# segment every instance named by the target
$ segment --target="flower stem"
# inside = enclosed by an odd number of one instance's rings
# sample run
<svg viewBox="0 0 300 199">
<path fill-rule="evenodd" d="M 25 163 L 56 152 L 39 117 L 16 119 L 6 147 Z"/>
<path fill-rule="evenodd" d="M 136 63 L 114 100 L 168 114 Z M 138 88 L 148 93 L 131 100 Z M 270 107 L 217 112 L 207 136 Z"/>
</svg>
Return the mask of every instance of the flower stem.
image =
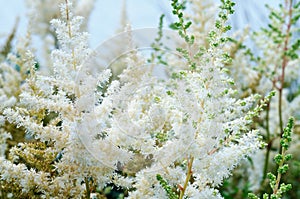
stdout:
<svg viewBox="0 0 300 199">
<path fill-rule="evenodd" d="M 180 190 L 180 194 L 179 199 L 183 199 L 185 191 L 191 178 L 193 172 L 192 171 L 192 167 L 194 159 L 194 157 L 191 157 L 188 163 L 188 167 L 187 174 L 184 185 Z"/>
<path fill-rule="evenodd" d="M 290 34 L 292 22 L 292 0 L 288 0 L 290 1 L 286 1 L 286 8 L 287 6 L 289 11 L 288 14 L 288 22 L 286 32 L 286 37 L 284 43 L 283 53 L 282 70 L 280 80 L 280 86 L 278 90 L 279 90 L 279 97 L 278 108 L 279 116 L 280 134 L 280 138 L 282 138 L 283 132 L 283 128 L 282 109 L 282 98 L 285 79 L 285 69 L 289 61 L 287 55 L 284 53 L 288 51 L 289 40 L 290 38 Z M 280 146 L 279 153 L 283 152 L 282 151 L 282 148 Z"/>
<path fill-rule="evenodd" d="M 68 0 L 65 0 L 66 6 L 66 21 L 68 28 L 68 33 L 70 40 L 73 37 L 72 32 L 70 20 L 70 12 L 68 4 Z M 72 48 L 72 56 L 73 60 L 72 65 L 73 63 L 73 69 L 76 70 L 76 66 L 75 51 L 73 46 Z"/>
<path fill-rule="evenodd" d="M 279 187 L 281 179 L 282 173 L 280 172 L 278 172 L 276 180 L 276 182 L 273 192 L 275 194 L 277 194 L 277 192 L 279 189 Z M 285 149 L 282 147 L 281 146 L 282 151 L 281 149 L 281 153 L 283 156 L 284 158 L 285 153 Z M 284 161 L 281 161 L 279 165 L 278 164 L 278 168 L 282 167 L 284 163 Z"/>
<path fill-rule="evenodd" d="M 267 105 L 266 112 L 266 134 L 267 132 L 266 139 L 267 144 L 268 142 L 267 149 L 265 159 L 263 174 L 263 178 L 262 179 L 261 184 L 263 184 L 265 179 L 266 179 L 269 163 L 270 149 L 271 151 L 272 143 L 273 143 L 271 139 L 270 141 L 270 135 L 269 122 L 270 106 L 270 100 Z"/>
</svg>

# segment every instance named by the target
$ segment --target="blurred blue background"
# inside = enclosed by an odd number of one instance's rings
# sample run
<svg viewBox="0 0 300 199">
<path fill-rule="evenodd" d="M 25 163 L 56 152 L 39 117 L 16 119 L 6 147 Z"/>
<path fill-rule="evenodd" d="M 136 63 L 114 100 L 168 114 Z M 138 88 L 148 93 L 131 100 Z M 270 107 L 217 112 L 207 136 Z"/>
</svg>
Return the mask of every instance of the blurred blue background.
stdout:
<svg viewBox="0 0 300 199">
<path fill-rule="evenodd" d="M 115 34 L 117 29 L 120 28 L 121 15 L 123 0 L 97 0 L 93 11 L 90 17 L 89 26 L 89 33 L 91 34 L 90 43 L 91 47 L 95 47 Z M 133 28 L 157 27 L 160 15 L 163 13 L 167 13 L 166 18 L 166 24 L 169 24 L 173 19 L 170 13 L 170 0 L 127 0 L 126 5 L 128 18 Z M 267 19 L 265 4 L 267 3 L 277 5 L 281 0 L 236 0 L 237 4 L 236 9 L 235 7 L 236 12 L 233 17 L 232 24 L 233 28 L 239 28 L 243 27 L 248 23 L 252 29 L 256 29 L 265 23 Z M 16 20 L 16 16 L 20 16 L 20 20 L 18 28 L 17 35 L 24 35 L 26 32 L 26 27 L 27 25 L 25 1 L 21 0 L 0 0 L 0 40 L 2 44 L 6 37 L 11 31 Z"/>
</svg>

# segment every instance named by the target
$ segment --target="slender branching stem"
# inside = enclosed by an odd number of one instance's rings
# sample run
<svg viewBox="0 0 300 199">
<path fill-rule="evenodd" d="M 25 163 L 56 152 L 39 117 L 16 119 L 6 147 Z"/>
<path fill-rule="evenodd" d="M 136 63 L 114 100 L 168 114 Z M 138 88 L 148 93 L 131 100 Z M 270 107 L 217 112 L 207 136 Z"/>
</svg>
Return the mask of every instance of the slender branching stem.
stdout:
<svg viewBox="0 0 300 199">
<path fill-rule="evenodd" d="M 279 171 L 277 174 L 276 182 L 273 192 L 275 194 L 277 194 L 277 192 L 279 189 L 281 179 L 282 175 L 281 171 L 280 173 Z M 286 150 L 282 147 L 281 146 L 282 151 L 281 149 L 282 152 L 281 153 L 283 156 L 284 157 Z M 282 167 L 284 163 L 284 161 L 281 161 L 279 165 L 278 164 L 278 168 Z"/>
<path fill-rule="evenodd" d="M 68 0 L 65 0 L 66 6 L 66 21 L 68 28 L 68 34 L 71 39 L 72 35 L 72 34 L 70 22 L 69 11 L 68 4 Z"/>
<path fill-rule="evenodd" d="M 270 141 L 270 135 L 269 122 L 270 106 L 270 100 L 267 104 L 266 111 L 266 141 L 268 145 L 267 144 L 267 149 L 265 159 L 264 165 L 263 176 L 261 184 L 263 184 L 265 179 L 266 179 L 269 163 L 270 149 L 271 151 L 272 143 L 273 143 L 271 139 Z"/>
<path fill-rule="evenodd" d="M 286 53 L 287 52 L 290 38 L 290 34 L 292 22 L 292 0 L 287 0 L 286 2 L 286 6 L 288 9 L 288 22 L 285 36 L 286 36 L 284 43 L 283 52 L 282 68 L 280 80 L 279 95 L 278 109 L 279 117 L 280 134 L 280 138 L 282 137 L 283 133 L 283 125 L 282 106 L 282 98 L 285 79 L 285 70 L 288 64 L 288 60 L 289 61 L 287 56 Z M 280 149 L 279 153 L 281 153 L 281 146 Z"/>
<path fill-rule="evenodd" d="M 179 199 L 183 199 L 184 195 L 185 192 L 189 182 L 191 178 L 193 171 L 192 173 L 192 169 L 194 158 L 195 157 L 191 157 L 189 161 L 188 162 L 188 168 L 186 177 L 185 182 L 183 186 L 182 188 L 181 186 Z"/>
<path fill-rule="evenodd" d="M 68 4 L 68 0 L 65 0 L 66 6 L 66 21 L 68 28 L 68 32 L 69 38 L 72 38 L 72 31 L 70 21 L 70 15 Z M 72 47 L 72 56 L 73 60 L 72 65 L 73 63 L 73 68 L 75 71 L 76 67 L 76 63 L 75 54 L 74 47 Z"/>
</svg>

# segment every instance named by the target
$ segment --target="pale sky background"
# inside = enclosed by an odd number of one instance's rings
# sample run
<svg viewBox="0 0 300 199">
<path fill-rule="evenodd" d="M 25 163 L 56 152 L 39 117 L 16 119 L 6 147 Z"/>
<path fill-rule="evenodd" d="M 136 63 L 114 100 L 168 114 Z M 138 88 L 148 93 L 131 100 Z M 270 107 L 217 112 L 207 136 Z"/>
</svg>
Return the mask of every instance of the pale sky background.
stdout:
<svg viewBox="0 0 300 199">
<path fill-rule="evenodd" d="M 120 18 L 122 6 L 122 0 L 98 0 L 90 18 L 89 25 L 89 32 L 91 35 L 90 43 L 92 48 L 97 46 L 101 43 L 115 34 L 116 29 L 120 27 Z M 127 0 L 127 6 L 128 16 L 133 28 L 157 27 L 160 15 L 164 12 L 170 11 L 170 0 Z M 26 23 L 27 25 L 25 2 L 24 0 L 0 0 L 0 41 L 3 41 L 3 38 L 9 34 L 15 22 L 17 16 L 20 16 L 20 20 L 17 35 L 23 35 L 26 31 Z M 265 22 L 262 22 L 267 18 L 264 5 L 267 3 L 277 4 L 281 0 L 236 0 L 239 5 L 235 8 L 236 12 L 234 18 L 235 26 L 244 26 L 246 21 L 250 22 L 252 28 L 256 29 Z M 170 23 L 171 18 L 167 16 L 167 23 Z"/>
</svg>

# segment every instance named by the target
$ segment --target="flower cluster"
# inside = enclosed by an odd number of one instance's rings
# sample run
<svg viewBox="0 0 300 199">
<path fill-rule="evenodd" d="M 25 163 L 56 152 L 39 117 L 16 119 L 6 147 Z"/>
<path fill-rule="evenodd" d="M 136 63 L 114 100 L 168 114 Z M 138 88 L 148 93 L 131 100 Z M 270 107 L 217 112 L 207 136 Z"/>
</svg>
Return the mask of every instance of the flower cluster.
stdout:
<svg viewBox="0 0 300 199">
<path fill-rule="evenodd" d="M 230 198 L 233 194 L 221 185 L 229 178 L 236 167 L 242 164 L 238 171 L 257 172 L 246 179 L 252 192 L 264 187 L 271 148 L 277 138 L 281 138 L 279 153 L 275 159 L 278 165 L 278 175 L 268 174 L 273 194 L 279 197 L 290 188 L 281 183 L 281 174 L 286 173 L 290 156 L 286 153 L 292 137 L 293 120 L 289 119 L 288 128 L 282 129 L 289 115 L 296 113 L 299 102 L 297 93 L 289 98 L 286 84 L 291 85 L 297 77 L 290 68 L 298 65 L 299 40 L 294 40 L 290 26 L 295 25 L 300 16 L 292 13 L 299 10 L 300 4 L 285 4 L 289 10 L 272 11 L 270 28 L 254 36 L 271 38 L 267 43 L 257 42 L 264 54 L 259 58 L 243 45 L 244 36 L 229 37 L 229 16 L 234 13 L 232 0 L 222 0 L 219 9 L 213 1 L 171 1 L 172 12 L 178 20 L 170 25 L 180 36 L 172 38 L 177 50 L 168 54 L 163 49 L 175 49 L 168 46 L 166 33 L 163 29 L 163 17 L 161 17 L 158 35 L 151 46 L 154 52 L 148 57 L 135 48 L 134 31 L 128 25 L 126 34 L 128 42 L 115 51 L 120 52 L 127 48 L 126 53 L 116 55 L 114 63 L 110 63 L 111 69 L 97 59 L 106 55 L 88 48 L 88 33 L 84 32 L 87 23 L 78 14 L 88 18 L 94 1 L 74 1 L 66 0 L 55 2 L 60 4 L 59 12 L 51 1 L 51 7 L 45 10 L 46 1 L 28 1 L 37 11 L 31 13 L 31 20 L 35 21 L 36 27 L 29 27 L 32 32 L 43 36 L 52 35 L 54 39 L 53 48 L 45 67 L 50 73 L 42 72 L 30 47 L 30 32 L 17 48 L 17 53 L 10 53 L 0 66 L 0 126 L 0 196 L 11 198 L 101 198 L 108 195 L 106 190 L 110 188 L 119 189 L 126 198 L 170 198 L 174 199 L 193 198 Z M 160 77 L 155 70 L 158 64 L 163 64 L 164 79 Z M 122 65 L 116 74 L 114 70 L 116 65 Z M 272 99 L 277 90 L 278 95 Z M 114 41 L 122 42 L 119 38 Z M 265 152 L 262 148 L 267 145 Z"/>
</svg>

